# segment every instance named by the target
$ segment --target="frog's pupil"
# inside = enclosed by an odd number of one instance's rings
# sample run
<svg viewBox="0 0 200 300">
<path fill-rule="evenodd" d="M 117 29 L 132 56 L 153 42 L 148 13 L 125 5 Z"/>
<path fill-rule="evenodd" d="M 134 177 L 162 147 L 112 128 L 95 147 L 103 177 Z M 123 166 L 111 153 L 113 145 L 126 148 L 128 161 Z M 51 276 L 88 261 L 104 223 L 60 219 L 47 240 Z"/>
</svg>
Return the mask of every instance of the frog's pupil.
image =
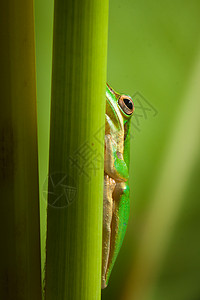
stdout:
<svg viewBox="0 0 200 300">
<path fill-rule="evenodd" d="M 131 110 L 132 110 L 133 106 L 132 102 L 128 99 L 126 97 L 124 100 L 125 105 Z"/>
</svg>

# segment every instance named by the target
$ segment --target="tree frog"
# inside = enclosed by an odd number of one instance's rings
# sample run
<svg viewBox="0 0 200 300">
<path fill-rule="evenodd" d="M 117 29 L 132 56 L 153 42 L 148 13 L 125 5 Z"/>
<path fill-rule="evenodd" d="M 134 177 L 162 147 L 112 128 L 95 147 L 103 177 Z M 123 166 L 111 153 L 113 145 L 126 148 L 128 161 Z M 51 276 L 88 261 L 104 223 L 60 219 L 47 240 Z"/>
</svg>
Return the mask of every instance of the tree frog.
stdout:
<svg viewBox="0 0 200 300">
<path fill-rule="evenodd" d="M 130 205 L 129 194 L 129 186 L 128 182 L 129 174 L 130 123 L 130 120 L 134 110 L 134 106 L 132 98 L 127 95 L 116 93 L 107 83 L 106 90 L 106 103 L 105 126 L 105 142 L 104 165 L 104 185 L 103 208 L 103 231 L 102 254 L 102 268 L 101 285 L 102 289 L 107 286 L 110 275 L 124 238 L 128 221 Z"/>
</svg>

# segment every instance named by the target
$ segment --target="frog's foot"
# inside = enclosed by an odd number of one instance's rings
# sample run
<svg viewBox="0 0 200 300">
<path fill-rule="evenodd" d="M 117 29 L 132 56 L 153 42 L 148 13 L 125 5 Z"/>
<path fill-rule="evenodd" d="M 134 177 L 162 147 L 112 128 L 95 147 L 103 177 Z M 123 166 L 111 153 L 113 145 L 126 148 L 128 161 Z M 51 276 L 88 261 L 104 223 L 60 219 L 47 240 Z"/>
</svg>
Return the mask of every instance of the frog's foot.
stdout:
<svg viewBox="0 0 200 300">
<path fill-rule="evenodd" d="M 105 276 L 102 276 L 101 285 L 101 289 L 103 289 L 107 287 Z"/>
<path fill-rule="evenodd" d="M 104 288 L 107 286 L 106 281 L 107 274 L 107 270 L 109 258 L 110 249 L 111 229 L 111 225 L 113 210 L 113 203 L 112 194 L 116 184 L 115 181 L 106 174 L 104 176 L 104 189 L 103 210 L 103 233 L 102 254 L 102 288 Z"/>
</svg>

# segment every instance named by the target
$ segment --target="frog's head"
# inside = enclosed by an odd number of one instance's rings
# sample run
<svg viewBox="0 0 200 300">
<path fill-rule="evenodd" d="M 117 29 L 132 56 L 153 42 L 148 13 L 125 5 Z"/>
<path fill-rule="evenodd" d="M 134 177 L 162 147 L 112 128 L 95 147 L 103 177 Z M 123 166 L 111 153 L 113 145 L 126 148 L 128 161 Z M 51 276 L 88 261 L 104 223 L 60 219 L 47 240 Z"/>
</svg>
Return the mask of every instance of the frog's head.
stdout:
<svg viewBox="0 0 200 300">
<path fill-rule="evenodd" d="M 106 123 L 108 122 L 110 127 L 112 122 L 113 131 L 114 130 L 123 130 L 125 123 L 127 123 L 130 119 L 134 111 L 134 104 L 132 99 L 129 95 L 119 94 L 116 92 L 107 84 L 106 89 Z"/>
</svg>

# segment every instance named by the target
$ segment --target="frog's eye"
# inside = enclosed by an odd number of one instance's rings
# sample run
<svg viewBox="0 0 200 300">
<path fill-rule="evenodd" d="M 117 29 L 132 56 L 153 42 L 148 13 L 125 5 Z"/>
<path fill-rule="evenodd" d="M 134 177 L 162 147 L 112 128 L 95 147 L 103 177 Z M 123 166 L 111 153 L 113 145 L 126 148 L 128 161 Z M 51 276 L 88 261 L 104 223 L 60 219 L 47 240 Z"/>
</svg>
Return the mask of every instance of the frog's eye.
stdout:
<svg viewBox="0 0 200 300">
<path fill-rule="evenodd" d="M 121 108 L 126 115 L 132 115 L 132 114 L 134 110 L 134 106 L 133 101 L 130 97 L 123 95 L 119 98 L 118 102 Z"/>
</svg>

